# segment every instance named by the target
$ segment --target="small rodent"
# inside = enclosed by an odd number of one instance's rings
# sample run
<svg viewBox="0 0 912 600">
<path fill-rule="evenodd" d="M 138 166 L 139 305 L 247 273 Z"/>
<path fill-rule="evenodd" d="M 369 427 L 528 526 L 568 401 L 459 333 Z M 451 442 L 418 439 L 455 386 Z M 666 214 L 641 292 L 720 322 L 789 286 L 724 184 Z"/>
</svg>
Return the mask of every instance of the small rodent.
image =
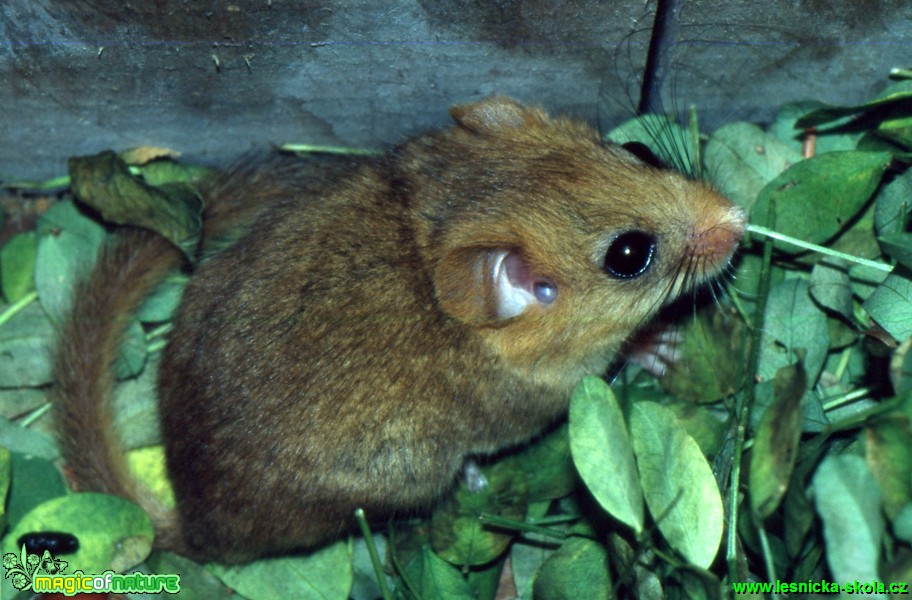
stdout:
<svg viewBox="0 0 912 600">
<path fill-rule="evenodd" d="M 80 288 L 57 356 L 57 410 L 63 455 L 79 488 L 118 494 L 135 500 L 154 516 L 158 545 L 196 558 L 232 562 L 316 546 L 349 531 L 357 506 L 376 518 L 428 507 L 451 489 L 464 460 L 524 442 L 565 414 L 573 386 L 586 374 L 603 374 L 623 344 L 668 301 L 719 273 L 726 265 L 744 230 L 744 213 L 706 185 L 643 162 L 622 147 L 604 142 L 592 128 L 500 96 L 450 109 L 455 126 L 415 138 L 341 176 L 314 184 L 291 168 L 235 171 L 207 193 L 207 236 L 238 210 L 267 206 L 237 243 L 201 264 L 187 287 L 159 366 L 160 413 L 169 473 L 178 499 L 179 518 L 138 490 L 126 471 L 111 420 L 112 365 L 122 333 L 117 316 L 129 313 L 181 258 L 166 241 L 148 232 L 125 231 Z"/>
</svg>

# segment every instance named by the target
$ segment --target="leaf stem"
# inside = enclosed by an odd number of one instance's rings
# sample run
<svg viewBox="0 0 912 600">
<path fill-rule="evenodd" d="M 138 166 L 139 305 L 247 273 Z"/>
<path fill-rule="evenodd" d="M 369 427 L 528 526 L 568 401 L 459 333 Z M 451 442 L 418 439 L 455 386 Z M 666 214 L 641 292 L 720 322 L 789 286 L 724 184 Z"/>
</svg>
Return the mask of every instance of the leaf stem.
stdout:
<svg viewBox="0 0 912 600">
<path fill-rule="evenodd" d="M 772 551 L 770 547 L 768 537 L 762 523 L 757 523 L 757 530 L 767 572 L 767 577 L 768 581 L 773 582 L 777 581 L 775 567 L 772 555 Z M 779 595 L 774 593 L 770 595 L 773 600 L 779 599 Z"/>
<path fill-rule="evenodd" d="M 373 536 L 368 524 L 364 510 L 358 507 L 355 511 L 356 520 L 364 538 L 382 596 L 384 600 L 392 600 L 392 596 L 386 583 L 386 579 Z"/>
<path fill-rule="evenodd" d="M 0 188 L 5 189 L 42 191 L 54 190 L 70 186 L 70 178 L 68 174 L 43 181 L 35 181 L 25 180 L 5 182 L 0 184 Z"/>
<path fill-rule="evenodd" d="M 885 263 L 862 258 L 788 236 L 762 226 L 750 224 L 746 228 L 746 230 L 756 234 L 761 235 L 799 247 L 814 251 L 822 254 L 842 259 L 889 273 L 893 270 L 893 266 Z"/>
<path fill-rule="evenodd" d="M 333 146 L 306 144 L 287 143 L 280 146 L 279 149 L 283 151 L 298 153 L 312 153 L 333 154 L 346 155 L 373 156 L 383 154 L 377 150 L 360 148 L 337 146 Z"/>
<path fill-rule="evenodd" d="M 147 346 L 147 352 L 151 354 L 160 351 L 166 346 L 168 341 L 165 337 L 171 330 L 173 327 L 173 323 L 169 322 L 157 327 L 146 334 L 145 338 Z"/>
<path fill-rule="evenodd" d="M 691 104 L 689 108 L 689 115 L 688 124 L 690 139 L 690 143 L 693 155 L 692 162 L 693 176 L 697 179 L 703 179 L 702 157 L 699 124 L 696 104 Z"/>
<path fill-rule="evenodd" d="M 844 349 L 840 356 L 837 366 L 833 373 L 834 379 L 836 381 L 840 381 L 843 377 L 848 369 L 852 354 L 852 350 L 851 346 Z"/>
<path fill-rule="evenodd" d="M 732 302 L 736 311 L 747 326 L 752 328 L 752 318 L 747 314 L 747 310 L 740 298 L 738 290 L 733 286 L 734 282 L 729 282 L 729 290 L 728 297 Z"/>
<path fill-rule="evenodd" d="M 42 416 L 52 409 L 52 402 L 46 402 L 39 406 L 26 416 L 21 423 L 21 428 L 28 428 L 33 423 L 42 417 Z"/>
<path fill-rule="evenodd" d="M 762 265 L 759 281 L 758 296 L 755 313 L 747 373 L 741 392 L 738 396 L 737 415 L 738 419 L 729 490 L 729 521 L 726 554 L 730 581 L 738 581 L 738 507 L 740 495 L 741 467 L 750 415 L 756 388 L 753 384 L 753 377 L 758 371 L 761 337 L 763 329 L 766 305 L 770 286 L 773 243 L 771 239 L 764 240 Z M 772 202 L 770 208 L 770 218 L 774 215 Z"/>
<path fill-rule="evenodd" d="M 550 538 L 563 539 L 567 538 L 568 534 L 562 531 L 558 531 L 550 528 L 502 517 L 493 514 L 486 513 L 479 515 L 479 520 L 484 523 L 516 531 L 520 531 L 528 533 L 536 533 Z"/>
<path fill-rule="evenodd" d="M 38 298 L 37 292 L 31 292 L 11 305 L 4 311 L 0 315 L 0 325 L 3 325 L 19 312 Z"/>
<path fill-rule="evenodd" d="M 388 524 L 388 529 L 387 536 L 390 561 L 392 565 L 394 572 L 398 574 L 401 580 L 404 584 L 405 589 L 417 600 L 421 600 L 421 596 L 409 577 L 400 561 L 396 550 L 397 544 L 395 530 L 391 520 Z"/>
<path fill-rule="evenodd" d="M 822 407 L 825 412 L 830 411 L 860 399 L 871 396 L 873 390 L 870 388 L 860 388 L 849 393 L 840 395 L 834 398 L 823 400 Z"/>
</svg>

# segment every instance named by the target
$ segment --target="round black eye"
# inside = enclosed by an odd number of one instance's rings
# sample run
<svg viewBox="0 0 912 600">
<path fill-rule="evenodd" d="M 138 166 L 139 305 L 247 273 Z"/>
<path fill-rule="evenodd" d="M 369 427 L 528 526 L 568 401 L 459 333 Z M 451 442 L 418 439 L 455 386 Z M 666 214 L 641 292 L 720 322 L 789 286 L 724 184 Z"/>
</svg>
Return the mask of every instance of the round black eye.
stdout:
<svg viewBox="0 0 912 600">
<path fill-rule="evenodd" d="M 619 279 L 630 279 L 640 276 L 648 270 L 654 256 L 656 247 L 656 237 L 641 231 L 628 231 L 617 236 L 611 243 L 605 255 L 604 268 L 609 275 Z"/>
</svg>

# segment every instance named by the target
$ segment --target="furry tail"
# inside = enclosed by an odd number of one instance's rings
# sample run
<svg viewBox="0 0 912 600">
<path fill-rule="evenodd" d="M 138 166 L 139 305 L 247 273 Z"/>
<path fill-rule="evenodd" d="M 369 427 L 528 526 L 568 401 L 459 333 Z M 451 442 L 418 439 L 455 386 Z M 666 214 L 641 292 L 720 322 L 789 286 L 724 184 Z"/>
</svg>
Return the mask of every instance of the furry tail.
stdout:
<svg viewBox="0 0 912 600">
<path fill-rule="evenodd" d="M 54 399 L 60 448 L 74 484 L 81 491 L 96 491 L 120 496 L 138 504 L 149 514 L 156 528 L 156 546 L 182 553 L 184 549 L 174 511 L 157 502 L 151 494 L 142 490 L 128 472 L 124 448 L 115 430 L 112 403 L 115 382 L 113 367 L 130 318 L 141 303 L 171 269 L 182 263 L 180 252 L 166 240 L 154 233 L 140 230 L 125 230 L 103 249 L 97 264 L 89 276 L 75 287 L 70 317 L 61 328 L 54 368 L 57 386 Z"/>
<path fill-rule="evenodd" d="M 113 494 L 135 502 L 148 512 L 156 528 L 155 546 L 193 558 L 185 544 L 176 512 L 158 502 L 133 479 L 127 466 L 124 447 L 115 429 L 112 402 L 115 383 L 113 368 L 130 319 L 145 298 L 171 269 L 179 267 L 184 260 L 180 252 L 162 237 L 149 231 L 123 228 L 111 243 L 102 251 L 97 264 L 87 278 L 75 287 L 71 315 L 60 330 L 54 368 L 57 385 L 54 400 L 60 448 L 74 484 L 80 490 Z M 318 196 L 338 177 L 356 167 L 359 162 L 346 159 L 307 161 L 273 156 L 265 161 L 245 160 L 236 168 L 206 184 L 202 192 L 205 202 L 202 251 L 206 252 L 223 237 L 250 224 L 259 212 L 276 203 L 290 198 L 304 202 Z"/>
</svg>

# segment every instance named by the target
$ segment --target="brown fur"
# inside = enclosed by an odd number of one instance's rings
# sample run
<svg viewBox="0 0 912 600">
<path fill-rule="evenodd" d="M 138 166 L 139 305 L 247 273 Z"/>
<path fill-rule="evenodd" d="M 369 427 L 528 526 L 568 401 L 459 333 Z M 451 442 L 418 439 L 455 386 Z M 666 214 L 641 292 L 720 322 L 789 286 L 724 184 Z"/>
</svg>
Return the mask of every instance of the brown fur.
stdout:
<svg viewBox="0 0 912 600">
<path fill-rule="evenodd" d="M 203 264 L 189 284 L 160 367 L 160 408 L 170 474 L 177 494 L 182 533 L 172 547 L 196 557 L 233 562 L 320 544 L 349 530 L 357 506 L 374 517 L 426 507 L 448 491 L 467 455 L 488 453 L 527 440 L 566 411 L 572 386 L 585 374 L 602 374 L 626 338 L 650 318 L 674 291 L 700 283 L 725 265 L 743 227 L 741 214 L 703 185 L 645 165 L 620 148 L 601 144 L 594 130 L 500 97 L 452 109 L 457 126 L 415 139 L 334 183 L 303 188 L 299 176 L 281 201 L 263 176 L 242 173 L 219 193 L 271 205 L 238 243 Z M 104 398 L 110 395 L 109 367 L 119 333 L 81 318 L 78 307 L 61 352 L 69 356 L 70 336 L 93 335 L 106 357 L 63 367 L 60 400 L 66 423 L 74 417 L 68 404 L 95 407 L 95 418 L 61 430 L 71 466 L 89 454 L 103 458 L 76 478 L 87 487 L 135 497 L 118 460 Z M 534 304 L 513 318 L 498 318 L 485 268 L 500 249 L 519 254 L 532 271 L 557 285 L 558 299 L 551 305 Z M 138 272 L 113 273 L 119 255 L 105 259 L 81 292 L 99 297 L 118 295 L 108 314 L 125 315 L 169 265 L 149 255 L 157 241 L 135 237 L 124 244 L 140 255 Z M 604 253 L 615 236 L 631 229 L 652 233 L 659 244 L 651 268 L 638 278 L 615 280 L 603 271 Z M 133 295 L 120 294 L 106 282 L 111 279 L 144 283 Z M 78 391 L 66 389 L 81 372 L 89 381 Z M 162 519 L 164 533 L 175 529 Z"/>
</svg>

